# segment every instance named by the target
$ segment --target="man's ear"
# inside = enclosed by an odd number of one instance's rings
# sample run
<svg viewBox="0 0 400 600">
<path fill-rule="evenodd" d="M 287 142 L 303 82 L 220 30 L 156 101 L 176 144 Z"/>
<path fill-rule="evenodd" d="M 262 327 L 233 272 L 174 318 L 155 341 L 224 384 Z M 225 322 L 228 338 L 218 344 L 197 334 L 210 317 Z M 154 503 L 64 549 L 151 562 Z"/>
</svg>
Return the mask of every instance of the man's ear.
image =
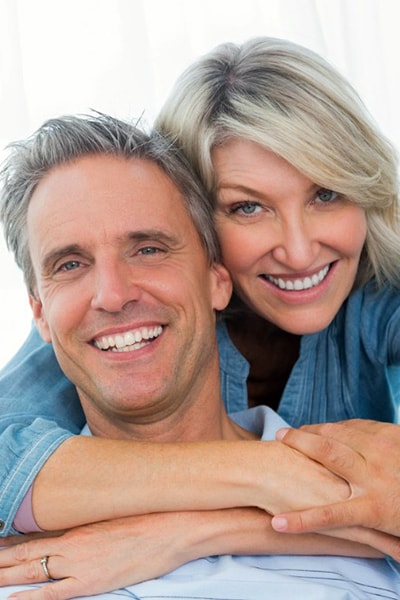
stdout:
<svg viewBox="0 0 400 600">
<path fill-rule="evenodd" d="M 232 281 L 228 271 L 221 263 L 214 263 L 211 268 L 212 287 L 211 289 L 213 309 L 219 311 L 225 309 L 229 302 L 232 294 Z"/>
<path fill-rule="evenodd" d="M 38 330 L 43 340 L 48 343 L 52 342 L 51 338 L 50 331 L 46 318 L 45 318 L 42 304 L 40 300 L 35 298 L 33 295 L 29 295 L 29 301 L 35 323 Z"/>
</svg>

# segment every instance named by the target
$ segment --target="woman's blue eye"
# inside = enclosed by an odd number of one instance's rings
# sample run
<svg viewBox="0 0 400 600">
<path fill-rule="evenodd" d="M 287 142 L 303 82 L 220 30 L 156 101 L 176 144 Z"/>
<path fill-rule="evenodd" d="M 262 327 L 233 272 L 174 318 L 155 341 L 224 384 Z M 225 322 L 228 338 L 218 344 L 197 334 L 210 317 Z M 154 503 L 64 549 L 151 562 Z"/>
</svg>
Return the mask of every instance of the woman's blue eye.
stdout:
<svg viewBox="0 0 400 600">
<path fill-rule="evenodd" d="M 318 199 L 322 202 L 324 203 L 328 203 L 333 201 L 338 197 L 338 193 L 328 189 L 324 188 L 318 190 L 317 195 Z"/>
<path fill-rule="evenodd" d="M 246 215 L 252 215 L 256 213 L 260 207 L 257 203 L 253 202 L 243 202 L 243 203 L 236 205 L 233 212 L 240 213 Z"/>
</svg>

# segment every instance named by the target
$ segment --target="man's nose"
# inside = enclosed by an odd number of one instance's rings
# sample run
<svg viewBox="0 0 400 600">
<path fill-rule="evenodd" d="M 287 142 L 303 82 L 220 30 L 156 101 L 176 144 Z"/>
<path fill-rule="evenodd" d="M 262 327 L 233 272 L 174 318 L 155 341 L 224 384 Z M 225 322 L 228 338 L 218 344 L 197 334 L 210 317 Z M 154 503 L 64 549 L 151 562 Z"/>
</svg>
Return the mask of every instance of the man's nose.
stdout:
<svg viewBox="0 0 400 600">
<path fill-rule="evenodd" d="M 92 301 L 92 308 L 114 313 L 122 310 L 126 304 L 133 301 L 137 301 L 141 294 L 141 290 L 132 271 L 132 267 L 125 265 L 119 265 L 114 262 L 109 264 L 98 267 L 94 276 L 94 281 Z"/>
</svg>

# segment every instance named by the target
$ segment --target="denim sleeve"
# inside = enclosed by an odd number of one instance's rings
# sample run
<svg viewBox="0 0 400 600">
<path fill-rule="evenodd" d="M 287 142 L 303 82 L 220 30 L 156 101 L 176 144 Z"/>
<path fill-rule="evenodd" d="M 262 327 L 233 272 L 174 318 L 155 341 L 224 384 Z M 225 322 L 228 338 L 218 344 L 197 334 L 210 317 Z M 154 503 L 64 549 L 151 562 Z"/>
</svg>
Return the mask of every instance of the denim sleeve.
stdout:
<svg viewBox="0 0 400 600">
<path fill-rule="evenodd" d="M 15 532 L 12 526 L 16 513 L 24 497 L 44 463 L 63 441 L 75 434 L 79 433 L 84 423 L 84 416 L 74 387 L 61 372 L 51 346 L 42 341 L 34 326 L 22 348 L 0 372 L 0 446 L 1 450 L 0 471 L 0 535 L 8 535 Z"/>
</svg>

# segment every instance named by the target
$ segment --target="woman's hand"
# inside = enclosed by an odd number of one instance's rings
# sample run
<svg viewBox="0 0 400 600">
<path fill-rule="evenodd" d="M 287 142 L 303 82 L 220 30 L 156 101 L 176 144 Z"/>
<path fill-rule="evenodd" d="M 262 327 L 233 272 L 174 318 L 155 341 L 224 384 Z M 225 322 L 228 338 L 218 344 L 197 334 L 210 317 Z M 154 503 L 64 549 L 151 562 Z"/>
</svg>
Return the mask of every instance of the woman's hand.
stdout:
<svg viewBox="0 0 400 600">
<path fill-rule="evenodd" d="M 253 496 L 259 499 L 257 506 L 271 514 L 304 509 L 350 499 L 351 491 L 347 481 L 300 451 L 278 441 L 279 442 L 262 442 L 257 454 L 247 464 L 247 468 L 249 480 L 249 489 L 251 489 L 250 480 L 256 485 L 257 489 Z M 247 451 L 244 446 L 242 455 Z M 248 498 L 249 504 L 252 498 Z"/>
<path fill-rule="evenodd" d="M 357 538 L 363 542 L 368 535 L 372 536 L 372 530 L 383 532 L 374 545 L 383 552 L 391 556 L 396 560 L 400 559 L 400 425 L 358 419 L 335 423 L 305 426 L 298 430 L 290 429 L 281 431 L 277 436 L 282 442 L 317 461 L 348 482 L 351 491 L 350 498 L 338 502 L 332 501 L 322 506 L 305 510 L 275 515 L 271 525 L 279 532 L 299 533 L 314 531 L 334 532 L 335 528 L 349 527 L 361 532 L 363 527 L 370 531 L 364 531 L 364 539 Z"/>
</svg>

